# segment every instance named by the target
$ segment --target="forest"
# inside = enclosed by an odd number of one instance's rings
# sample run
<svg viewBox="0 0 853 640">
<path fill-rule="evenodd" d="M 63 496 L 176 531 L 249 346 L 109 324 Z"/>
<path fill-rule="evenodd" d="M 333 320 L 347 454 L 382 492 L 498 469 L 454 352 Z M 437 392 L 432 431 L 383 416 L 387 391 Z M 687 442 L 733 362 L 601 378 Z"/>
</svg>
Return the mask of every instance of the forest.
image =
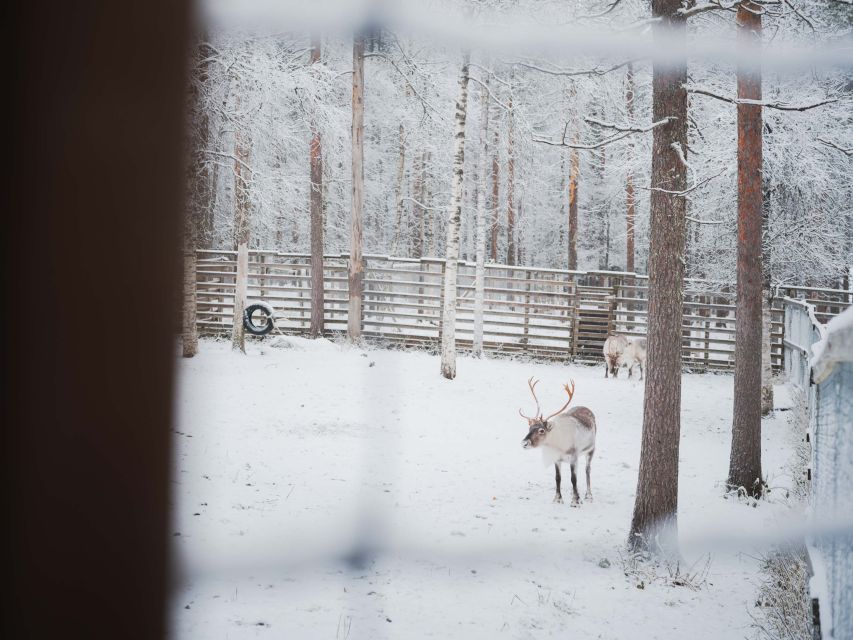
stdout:
<svg viewBox="0 0 853 640">
<path fill-rule="evenodd" d="M 653 24 L 648 3 L 636 0 L 608 3 L 491 1 L 431 3 L 429 8 L 472 21 L 472 31 L 507 25 L 525 37 L 482 39 L 485 46 L 470 52 L 459 254 L 462 259 L 475 260 L 478 196 L 485 201 L 487 262 L 547 267 L 648 272 L 652 157 L 652 62 L 647 40 Z M 308 254 L 311 244 L 312 183 L 318 194 L 325 253 L 349 252 L 352 175 L 353 44 L 333 27 L 329 33 L 265 33 L 211 22 L 192 53 L 189 113 L 191 204 L 199 248 L 235 248 L 235 212 L 245 198 L 250 247 Z M 761 2 L 765 52 L 760 82 L 763 111 L 762 232 L 772 282 L 836 287 L 848 282 L 851 259 L 851 77 L 844 64 L 832 64 L 832 52 L 849 40 L 850 10 L 843 2 L 780 2 Z M 363 251 L 368 254 L 444 257 L 453 173 L 454 110 L 462 52 L 429 16 L 427 29 L 373 29 L 363 36 Z M 689 55 L 687 62 L 686 185 L 685 274 L 721 282 L 734 282 L 737 234 L 737 61 L 711 45 L 712 55 Z M 734 4 L 723 0 L 685 9 L 690 52 L 704 41 L 723 43 L 736 29 Z M 536 41 L 543 25 L 565 27 L 566 40 L 586 30 L 623 34 L 628 43 L 612 38 L 607 55 L 578 55 L 578 48 Z M 824 60 L 810 60 L 806 47 L 823 48 Z"/>
</svg>

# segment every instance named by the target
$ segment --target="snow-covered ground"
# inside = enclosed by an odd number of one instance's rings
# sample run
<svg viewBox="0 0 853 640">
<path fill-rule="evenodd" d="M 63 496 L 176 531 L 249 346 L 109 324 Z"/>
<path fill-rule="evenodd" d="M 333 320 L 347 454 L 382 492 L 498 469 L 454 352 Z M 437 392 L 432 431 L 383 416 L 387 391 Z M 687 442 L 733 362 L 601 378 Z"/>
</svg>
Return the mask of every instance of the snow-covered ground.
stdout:
<svg viewBox="0 0 853 640">
<path fill-rule="evenodd" d="M 181 569 L 172 607 L 173 637 L 190 640 L 254 638 L 688 638 L 692 640 L 753 637 L 750 614 L 755 611 L 759 547 L 739 539 L 720 545 L 720 535 L 757 534 L 796 513 L 783 495 L 793 483 L 787 470 L 794 438 L 784 412 L 764 422 L 764 470 L 774 490 L 758 507 L 722 496 L 721 482 L 728 468 L 733 377 L 709 374 L 684 376 L 679 513 L 684 560 L 698 573 L 710 556 L 709 572 L 692 580 L 697 589 L 673 585 L 666 567 L 652 569 L 623 557 L 635 492 L 641 436 L 643 385 L 635 380 L 605 380 L 603 368 L 460 358 L 455 382 L 440 378 L 438 358 L 427 354 L 341 347 L 330 342 L 280 338 L 249 346 L 247 356 L 233 354 L 227 343 L 203 341 L 198 357 L 180 362 L 175 445 L 173 541 Z M 525 380 L 532 375 L 542 380 L 537 389 L 546 414 L 563 405 L 562 382 L 576 379 L 575 404 L 591 407 L 600 429 L 591 477 L 595 500 L 578 508 L 553 503 L 553 467 L 544 467 L 539 453 L 519 446 L 528 428 L 516 409 L 534 410 Z M 788 402 L 786 390 L 777 386 L 777 406 Z M 571 495 L 567 469 L 562 490 Z"/>
</svg>

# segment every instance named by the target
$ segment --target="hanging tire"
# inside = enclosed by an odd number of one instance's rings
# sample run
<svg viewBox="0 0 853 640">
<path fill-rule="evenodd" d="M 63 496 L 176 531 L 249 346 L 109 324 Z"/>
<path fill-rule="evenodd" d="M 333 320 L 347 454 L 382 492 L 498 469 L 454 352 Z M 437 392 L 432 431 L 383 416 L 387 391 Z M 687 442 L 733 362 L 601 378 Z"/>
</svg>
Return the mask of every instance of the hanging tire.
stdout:
<svg viewBox="0 0 853 640">
<path fill-rule="evenodd" d="M 262 336 L 269 334 L 275 328 L 270 306 L 263 304 L 251 304 L 245 308 L 243 316 L 243 323 L 246 331 L 253 335 Z"/>
</svg>

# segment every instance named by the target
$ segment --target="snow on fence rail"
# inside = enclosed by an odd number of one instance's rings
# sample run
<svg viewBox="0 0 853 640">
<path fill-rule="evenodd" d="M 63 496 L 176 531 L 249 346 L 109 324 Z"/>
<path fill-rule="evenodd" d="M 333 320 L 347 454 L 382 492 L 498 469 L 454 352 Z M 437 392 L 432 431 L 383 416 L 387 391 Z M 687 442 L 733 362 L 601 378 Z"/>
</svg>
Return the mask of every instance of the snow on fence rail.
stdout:
<svg viewBox="0 0 853 640">
<path fill-rule="evenodd" d="M 785 368 L 791 384 L 799 391 L 807 406 L 809 421 L 807 439 L 811 444 L 810 491 L 810 516 L 815 523 L 837 522 L 853 513 L 853 500 L 850 489 L 853 484 L 853 310 L 849 309 L 841 315 L 831 320 L 826 327 L 818 322 L 814 308 L 808 303 L 787 298 L 784 302 L 785 322 Z M 822 637 L 849 640 L 853 639 L 853 535 L 849 531 L 836 535 L 814 537 L 806 542 L 812 571 L 811 589 L 815 622 L 819 626 Z"/>
<path fill-rule="evenodd" d="M 600 360 L 601 346 L 609 331 L 641 336 L 646 334 L 648 277 L 634 273 L 607 271 L 580 271 L 488 264 L 485 275 L 484 349 L 493 353 L 519 353 L 549 359 Z M 410 259 L 365 255 L 365 284 L 362 325 L 365 337 L 406 346 L 436 347 L 440 341 L 444 260 L 435 258 Z M 696 279 L 686 280 L 682 340 L 684 365 L 696 369 L 732 368 L 735 330 L 735 287 Z M 284 319 L 277 326 L 288 333 L 307 333 L 310 323 L 310 259 L 309 255 L 258 250 L 250 251 L 248 292 L 250 300 L 262 300 L 272 305 Z M 231 329 L 236 266 L 235 251 L 200 250 L 197 273 L 198 326 L 203 333 L 221 333 Z M 346 331 L 348 303 L 347 254 L 325 256 L 324 276 L 326 332 L 330 334 Z M 457 343 L 460 349 L 471 348 L 473 335 L 474 263 L 462 261 L 459 268 L 459 292 L 457 318 Z M 830 289 L 781 286 L 779 294 L 803 298 L 816 305 L 816 318 L 828 319 L 851 305 L 851 293 Z M 783 361 L 783 309 L 777 302 L 772 313 L 773 365 L 781 370 Z"/>
</svg>

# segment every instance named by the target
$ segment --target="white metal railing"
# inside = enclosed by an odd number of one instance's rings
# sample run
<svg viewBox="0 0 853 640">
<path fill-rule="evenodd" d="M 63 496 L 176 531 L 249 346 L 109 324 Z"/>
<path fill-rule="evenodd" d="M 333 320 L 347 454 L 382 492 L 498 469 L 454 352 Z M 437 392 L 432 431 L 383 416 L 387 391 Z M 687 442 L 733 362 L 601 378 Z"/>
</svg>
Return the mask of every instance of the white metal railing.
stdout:
<svg viewBox="0 0 853 640">
<path fill-rule="evenodd" d="M 807 439 L 811 444 L 809 515 L 814 525 L 849 521 L 853 508 L 853 364 L 853 310 L 848 310 L 825 326 L 817 321 L 813 307 L 801 301 L 786 299 L 784 303 L 785 318 L 784 359 L 789 381 L 801 394 L 807 405 L 809 422 Z M 812 573 L 810 585 L 816 624 L 822 638 L 853 640 L 853 531 L 838 526 L 834 535 L 812 535 L 806 541 Z"/>
</svg>

